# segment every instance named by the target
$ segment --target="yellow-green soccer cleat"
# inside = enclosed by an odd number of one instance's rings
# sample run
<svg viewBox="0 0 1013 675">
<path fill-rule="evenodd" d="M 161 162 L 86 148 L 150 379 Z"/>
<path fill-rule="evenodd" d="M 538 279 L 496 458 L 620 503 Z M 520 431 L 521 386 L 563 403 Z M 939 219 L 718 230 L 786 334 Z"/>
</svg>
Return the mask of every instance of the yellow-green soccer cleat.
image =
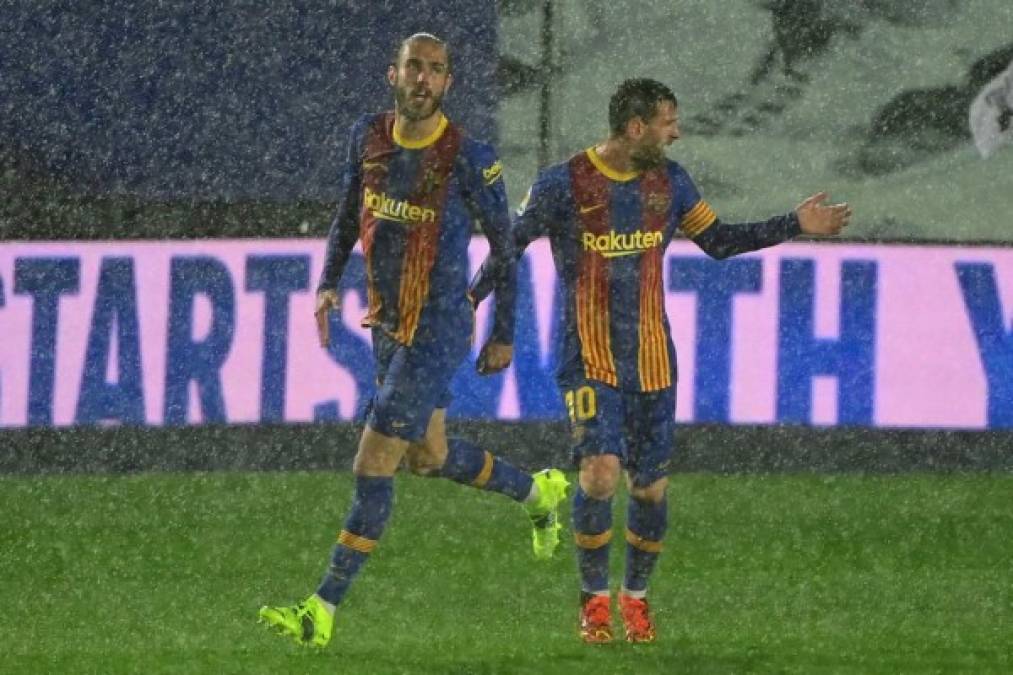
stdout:
<svg viewBox="0 0 1013 675">
<path fill-rule="evenodd" d="M 566 497 L 568 483 L 563 472 L 557 469 L 547 469 L 535 473 L 532 477 L 538 489 L 539 496 L 536 502 L 524 505 L 533 526 L 532 533 L 533 551 L 536 559 L 546 560 L 551 558 L 559 544 L 559 531 L 562 527 L 558 517 L 559 505 Z"/>
<path fill-rule="evenodd" d="M 299 644 L 304 646 L 323 647 L 327 645 L 331 637 L 334 617 L 326 610 L 317 596 L 313 595 L 297 605 L 278 607 L 264 606 L 259 611 L 259 622 L 267 624 L 280 635 L 290 636 Z"/>
</svg>

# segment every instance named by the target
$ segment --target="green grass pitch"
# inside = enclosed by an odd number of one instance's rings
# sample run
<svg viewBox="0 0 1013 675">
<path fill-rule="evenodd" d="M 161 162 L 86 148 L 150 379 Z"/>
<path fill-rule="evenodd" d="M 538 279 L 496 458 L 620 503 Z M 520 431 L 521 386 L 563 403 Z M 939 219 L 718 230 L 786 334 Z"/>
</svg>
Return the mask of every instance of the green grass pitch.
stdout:
<svg viewBox="0 0 1013 675">
<path fill-rule="evenodd" d="M 588 647 L 578 643 L 575 626 L 577 586 L 569 532 L 558 559 L 540 564 L 531 559 L 523 511 L 508 500 L 438 480 L 398 476 L 395 513 L 384 538 L 339 612 L 333 641 L 324 652 L 309 652 L 255 624 L 260 604 L 291 602 L 313 591 L 350 498 L 351 476 L 321 472 L 0 478 L 0 671 L 7 673 L 588 673 L 999 673 L 1013 670 L 1013 475 L 769 476 L 674 475 L 670 490 L 670 526 L 666 548 L 650 588 L 660 633 L 655 645 Z M 613 581 L 620 581 L 623 546 L 613 545 Z M 623 516 L 625 496 L 616 501 L 617 520 Z"/>
</svg>

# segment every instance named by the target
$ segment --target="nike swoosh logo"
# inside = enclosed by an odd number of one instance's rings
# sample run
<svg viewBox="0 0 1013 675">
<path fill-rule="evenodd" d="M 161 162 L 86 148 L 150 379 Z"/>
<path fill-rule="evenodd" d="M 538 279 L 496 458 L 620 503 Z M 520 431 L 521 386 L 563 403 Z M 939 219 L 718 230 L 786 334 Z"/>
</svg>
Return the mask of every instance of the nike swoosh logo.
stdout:
<svg viewBox="0 0 1013 675">
<path fill-rule="evenodd" d="M 386 166 L 382 163 L 376 162 L 364 162 L 361 164 L 363 171 L 368 171 L 373 169 L 377 169 L 386 170 Z"/>
<path fill-rule="evenodd" d="M 580 214 L 584 214 L 603 208 L 606 204 L 597 204 L 595 205 L 587 206 L 583 206 L 579 208 Z"/>
</svg>

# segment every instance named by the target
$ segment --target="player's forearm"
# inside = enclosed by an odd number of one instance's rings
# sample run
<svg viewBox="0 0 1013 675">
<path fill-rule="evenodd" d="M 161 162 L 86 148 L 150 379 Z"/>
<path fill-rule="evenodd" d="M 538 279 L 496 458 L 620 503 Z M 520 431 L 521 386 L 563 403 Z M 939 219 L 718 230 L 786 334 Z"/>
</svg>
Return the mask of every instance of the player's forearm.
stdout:
<svg viewBox="0 0 1013 675">
<path fill-rule="evenodd" d="M 359 164 L 361 160 L 361 146 L 364 130 L 370 119 L 368 115 L 360 118 L 351 128 L 347 147 L 347 155 L 341 178 L 341 188 L 338 194 L 338 203 L 328 234 L 325 258 L 317 290 L 336 289 L 359 233 L 359 210 L 362 178 Z"/>
<path fill-rule="evenodd" d="M 516 292 L 516 267 L 528 245 L 542 233 L 541 219 L 535 217 L 536 209 L 531 208 L 523 215 L 513 220 L 509 225 L 496 231 L 512 233 L 504 240 L 506 245 L 499 244 L 500 237 L 494 235 L 490 240 L 490 255 L 484 262 L 473 279 L 469 293 L 476 305 L 486 298 L 494 289 L 497 294 L 497 317 L 501 315 L 499 308 L 500 288 L 505 287 L 509 296 L 509 317 L 504 316 L 503 323 L 509 318 L 511 340 L 507 343 L 512 343 L 513 310 Z M 502 274 L 508 275 L 508 279 L 503 279 Z"/>
<path fill-rule="evenodd" d="M 324 263 L 317 290 L 330 289 L 336 289 L 358 235 L 357 223 L 348 214 L 346 208 L 341 208 L 336 214 L 332 222 L 328 236 Z"/>
<path fill-rule="evenodd" d="M 500 285 L 500 276 L 503 272 L 502 258 L 490 255 L 483 263 L 472 280 L 468 293 L 476 305 L 481 302 Z M 516 265 L 523 254 L 524 246 L 518 246 L 514 250 L 512 263 L 508 272 L 516 278 Z M 516 285 L 511 281 L 511 286 Z"/>
<path fill-rule="evenodd" d="M 499 268 L 495 280 L 495 313 L 491 339 L 496 342 L 503 344 L 513 344 L 515 313 L 516 287 L 516 262 L 512 256 L 508 259 L 504 259 L 499 262 Z"/>
<path fill-rule="evenodd" d="M 491 340 L 504 344 L 513 344 L 517 260 L 509 220 L 503 219 L 500 227 L 487 227 L 487 235 L 490 250 L 489 255 L 476 278 L 477 283 L 473 285 L 473 296 L 478 300 L 485 297 L 491 289 L 495 292 L 495 305 L 493 329 L 491 335 Z"/>
<path fill-rule="evenodd" d="M 469 289 L 469 294 L 472 300 L 476 305 L 483 301 L 493 290 L 495 283 L 494 278 L 496 271 L 493 267 L 492 261 L 487 258 L 483 263 L 473 279 Z"/>
<path fill-rule="evenodd" d="M 764 221 L 739 223 L 725 223 L 720 220 L 716 221 L 693 240 L 703 251 L 713 258 L 722 259 L 776 245 L 792 238 L 801 233 L 798 217 L 793 211 Z"/>
<path fill-rule="evenodd" d="M 493 329 L 491 335 L 491 340 L 504 344 L 512 344 L 513 340 L 516 287 L 516 264 L 504 266 L 490 258 L 485 261 L 473 281 L 468 293 L 476 306 L 495 290 L 495 304 Z"/>
</svg>

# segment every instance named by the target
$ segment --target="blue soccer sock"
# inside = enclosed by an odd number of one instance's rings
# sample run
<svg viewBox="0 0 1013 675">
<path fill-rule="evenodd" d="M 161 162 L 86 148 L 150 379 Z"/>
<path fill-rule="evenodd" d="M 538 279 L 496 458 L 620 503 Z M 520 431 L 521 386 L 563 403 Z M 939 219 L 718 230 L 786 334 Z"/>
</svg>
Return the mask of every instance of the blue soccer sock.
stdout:
<svg viewBox="0 0 1013 675">
<path fill-rule="evenodd" d="M 612 499 L 599 500 L 589 496 L 578 486 L 573 501 L 572 521 L 575 539 L 577 560 L 583 591 L 591 594 L 608 592 L 610 542 L 612 535 Z"/>
<path fill-rule="evenodd" d="M 469 442 L 458 438 L 449 438 L 448 443 L 448 453 L 444 464 L 437 475 L 459 483 L 503 494 L 517 501 L 524 501 L 531 493 L 533 481 L 531 476 L 516 467 Z"/>
<path fill-rule="evenodd" d="M 663 499 L 659 504 L 630 498 L 628 508 L 626 537 L 627 543 L 625 584 L 624 589 L 640 596 L 646 592 L 648 579 L 652 572 L 662 548 L 662 542 L 667 526 L 667 499 Z"/>
<path fill-rule="evenodd" d="M 383 531 L 393 506 L 393 479 L 389 477 L 377 477 L 357 476 L 353 504 L 333 550 L 330 566 L 317 591 L 320 598 L 333 605 L 340 603 L 351 583 L 375 546 Z"/>
</svg>

